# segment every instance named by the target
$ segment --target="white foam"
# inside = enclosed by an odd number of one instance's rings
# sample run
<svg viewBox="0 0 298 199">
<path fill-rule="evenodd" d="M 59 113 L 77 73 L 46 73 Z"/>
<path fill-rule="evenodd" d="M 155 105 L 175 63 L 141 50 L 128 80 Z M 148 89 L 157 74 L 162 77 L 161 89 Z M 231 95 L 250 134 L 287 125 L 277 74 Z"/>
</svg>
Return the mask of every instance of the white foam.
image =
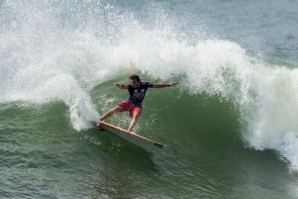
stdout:
<svg viewBox="0 0 298 199">
<path fill-rule="evenodd" d="M 242 133 L 246 142 L 256 149 L 261 150 L 266 148 L 276 150 L 294 166 L 298 166 L 298 125 L 296 120 L 298 112 L 298 69 L 291 69 L 266 63 L 248 56 L 243 48 L 235 43 L 214 38 L 206 39 L 197 38 L 195 44 L 193 38 L 189 43 L 187 34 L 178 31 L 170 16 L 162 12 L 157 15 L 148 16 L 152 23 L 148 26 L 135 18 L 132 13 L 127 12 L 120 14 L 111 6 L 101 8 L 104 15 L 93 17 L 88 15 L 91 10 L 86 10 L 88 21 L 83 28 L 60 27 L 59 9 L 47 9 L 41 5 L 33 7 L 29 2 L 21 7 L 16 4 L 10 5 L 19 15 L 13 20 L 8 20 L 6 30 L 1 32 L 1 63 L 0 71 L 1 79 L 0 102 L 18 101 L 31 101 L 37 103 L 43 103 L 53 100 L 62 100 L 69 108 L 71 121 L 75 129 L 79 130 L 87 127 L 90 120 L 98 119 L 99 115 L 92 103 L 89 94 L 94 87 L 106 80 L 117 76 L 120 70 L 124 71 L 139 70 L 155 79 L 166 81 L 175 80 L 182 77 L 180 87 L 194 94 L 205 93 L 218 96 L 223 100 L 230 100 L 238 110 L 243 128 Z M 206 35 L 199 27 L 195 27 L 199 35 Z M 161 17 L 164 23 L 158 22 Z"/>
</svg>

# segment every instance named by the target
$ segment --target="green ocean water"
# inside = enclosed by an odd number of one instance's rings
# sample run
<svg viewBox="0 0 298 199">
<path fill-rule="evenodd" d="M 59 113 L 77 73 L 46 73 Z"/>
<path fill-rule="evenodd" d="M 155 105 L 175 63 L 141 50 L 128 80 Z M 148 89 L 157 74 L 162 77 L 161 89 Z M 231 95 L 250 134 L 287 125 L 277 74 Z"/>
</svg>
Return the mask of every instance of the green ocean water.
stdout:
<svg viewBox="0 0 298 199">
<path fill-rule="evenodd" d="M 0 6 L 0 86 L 0 198 L 297 198 L 298 134 L 297 116 L 298 111 L 297 32 L 297 14 L 295 1 L 278 2 L 230 1 L 109 1 L 77 1 L 73 2 L 43 1 L 25 1 L 1 1 Z M 142 80 L 154 83 L 176 81 L 181 82 L 175 87 L 157 89 L 149 88 L 143 103 L 143 110 L 134 132 L 167 145 L 164 149 L 151 150 L 145 149 L 92 127 L 90 123 L 118 103 L 128 98 L 128 92 L 115 87 L 115 83 L 128 83 L 128 76 L 131 72 L 139 74 Z M 105 121 L 126 129 L 131 121 L 127 113 L 118 113 Z"/>
<path fill-rule="evenodd" d="M 278 154 L 271 150 L 259 151 L 246 147 L 239 133 L 240 129 L 237 114 L 230 103 L 221 102 L 216 98 L 203 95 L 190 95 L 176 88 L 149 89 L 144 104 L 144 110 L 136 128 L 141 135 L 166 143 L 167 147 L 161 150 L 148 151 L 116 137 L 92 128 L 87 130 L 77 131 L 72 128 L 69 119 L 69 108 L 59 101 L 40 105 L 23 103 L 19 102 L 1 105 L 1 177 L 1 197 L 6 198 L 117 198 L 255 198 L 295 198 L 295 193 L 293 189 L 297 184 L 296 174 L 289 173 L 288 164 L 281 160 Z M 97 100 L 102 92 L 107 89 L 111 90 L 110 94 L 117 102 L 127 95 L 126 91 L 118 89 L 109 82 L 98 87 L 90 93 L 100 113 L 106 109 L 100 110 L 100 106 L 103 101 Z M 124 127 L 128 125 L 129 119 L 125 112 L 114 116 L 110 121 Z M 176 99 L 172 96 L 181 96 Z"/>
</svg>

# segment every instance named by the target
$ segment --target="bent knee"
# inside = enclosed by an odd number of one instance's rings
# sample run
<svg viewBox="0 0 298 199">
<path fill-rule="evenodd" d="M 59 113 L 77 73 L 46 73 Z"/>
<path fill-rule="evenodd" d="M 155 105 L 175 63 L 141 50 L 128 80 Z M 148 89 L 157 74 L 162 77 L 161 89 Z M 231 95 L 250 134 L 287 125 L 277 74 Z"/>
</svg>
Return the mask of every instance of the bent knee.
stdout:
<svg viewBox="0 0 298 199">
<path fill-rule="evenodd" d="M 134 112 L 131 117 L 136 119 L 137 118 L 141 115 L 141 112 L 137 111 L 139 112 Z"/>
<path fill-rule="evenodd" d="M 122 109 L 122 107 L 117 105 L 117 107 L 116 105 L 113 109 L 113 112 L 120 112 Z"/>
</svg>

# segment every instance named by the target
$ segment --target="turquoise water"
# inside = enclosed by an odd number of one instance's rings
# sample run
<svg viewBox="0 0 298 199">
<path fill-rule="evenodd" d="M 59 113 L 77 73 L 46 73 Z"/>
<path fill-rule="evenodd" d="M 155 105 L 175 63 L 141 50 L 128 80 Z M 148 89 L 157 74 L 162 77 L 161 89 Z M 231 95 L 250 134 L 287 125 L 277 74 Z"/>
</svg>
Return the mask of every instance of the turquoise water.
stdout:
<svg viewBox="0 0 298 199">
<path fill-rule="evenodd" d="M 69 2 L 49 1 L 25 1 L 1 1 L 0 6 L 0 54 L 1 58 L 0 65 L 0 198 L 297 198 L 298 134 L 297 116 L 298 111 L 297 32 L 297 1 L 270 2 L 240 1 L 88 1 Z M 149 89 L 143 104 L 143 112 L 134 130 L 141 135 L 166 144 L 166 148 L 159 150 L 148 150 L 91 127 L 89 121 L 94 120 L 118 103 L 128 97 L 128 92 L 117 88 L 113 83 L 127 83 L 130 73 L 138 73 L 143 80 L 154 82 L 180 81 L 179 85 L 170 88 Z M 108 122 L 126 129 L 130 121 L 127 113 L 119 113 L 108 119 Z"/>
</svg>

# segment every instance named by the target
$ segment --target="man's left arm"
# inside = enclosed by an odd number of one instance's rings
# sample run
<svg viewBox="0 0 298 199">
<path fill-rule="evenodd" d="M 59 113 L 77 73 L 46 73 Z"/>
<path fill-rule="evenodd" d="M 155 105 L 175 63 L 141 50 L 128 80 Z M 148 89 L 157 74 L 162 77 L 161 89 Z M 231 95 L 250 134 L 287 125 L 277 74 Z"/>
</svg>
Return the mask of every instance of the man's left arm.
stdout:
<svg viewBox="0 0 298 199">
<path fill-rule="evenodd" d="M 153 86 L 151 87 L 156 88 L 161 88 L 173 86 L 179 83 L 180 82 L 172 82 L 168 83 L 157 83 L 153 84 Z"/>
</svg>

